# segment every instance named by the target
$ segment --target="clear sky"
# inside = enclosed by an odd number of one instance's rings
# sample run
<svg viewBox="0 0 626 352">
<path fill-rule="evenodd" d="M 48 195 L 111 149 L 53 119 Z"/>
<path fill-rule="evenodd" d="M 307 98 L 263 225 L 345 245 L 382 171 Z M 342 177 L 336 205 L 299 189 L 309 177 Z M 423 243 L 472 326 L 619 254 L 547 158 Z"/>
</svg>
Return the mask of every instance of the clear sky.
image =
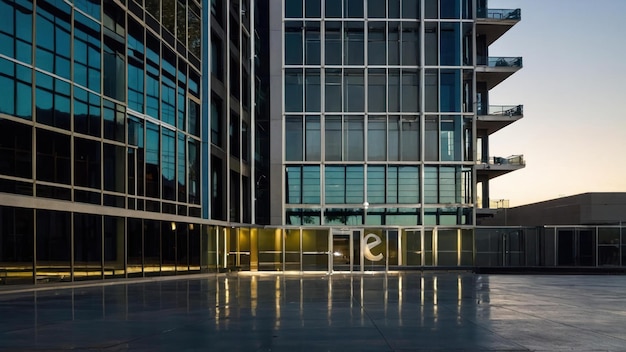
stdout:
<svg viewBox="0 0 626 352">
<path fill-rule="evenodd" d="M 490 56 L 522 56 L 524 67 L 490 92 L 490 105 L 524 105 L 524 118 L 490 136 L 490 156 L 504 156 L 524 154 L 527 167 L 492 180 L 490 184 L 491 200 L 510 199 L 510 206 L 514 206 L 587 192 L 626 192 L 626 23 L 626 0 L 489 0 L 489 8 L 522 8 L 522 20 L 490 47 Z"/>
</svg>

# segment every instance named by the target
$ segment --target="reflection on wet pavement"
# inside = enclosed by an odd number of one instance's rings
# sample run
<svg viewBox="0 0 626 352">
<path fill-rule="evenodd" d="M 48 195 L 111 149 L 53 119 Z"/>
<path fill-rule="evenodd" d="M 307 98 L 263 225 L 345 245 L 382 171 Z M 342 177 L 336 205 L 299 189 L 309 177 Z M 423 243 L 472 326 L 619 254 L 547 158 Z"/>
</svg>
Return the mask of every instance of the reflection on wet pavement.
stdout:
<svg viewBox="0 0 626 352">
<path fill-rule="evenodd" d="M 162 350 L 171 351 L 194 350 L 277 351 L 384 351 L 479 350 L 483 351 L 556 350 L 626 350 L 626 276 L 500 276 L 437 272 L 432 273 L 407 272 L 396 274 L 332 275 L 224 274 L 86 287 L 47 289 L 16 294 L 0 291 L 0 349 L 105 350 Z"/>
</svg>

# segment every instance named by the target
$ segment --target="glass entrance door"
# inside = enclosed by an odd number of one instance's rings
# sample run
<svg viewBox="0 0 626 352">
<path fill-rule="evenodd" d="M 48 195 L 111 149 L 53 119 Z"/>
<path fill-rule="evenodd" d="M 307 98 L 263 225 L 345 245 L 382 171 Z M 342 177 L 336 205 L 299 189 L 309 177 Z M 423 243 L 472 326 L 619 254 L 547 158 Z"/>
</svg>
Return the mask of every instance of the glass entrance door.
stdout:
<svg viewBox="0 0 626 352">
<path fill-rule="evenodd" d="M 362 262 L 361 244 L 362 230 L 333 230 L 332 235 L 332 248 L 331 252 L 332 272 L 343 272 L 362 271 L 363 269 L 361 264 Z"/>
</svg>

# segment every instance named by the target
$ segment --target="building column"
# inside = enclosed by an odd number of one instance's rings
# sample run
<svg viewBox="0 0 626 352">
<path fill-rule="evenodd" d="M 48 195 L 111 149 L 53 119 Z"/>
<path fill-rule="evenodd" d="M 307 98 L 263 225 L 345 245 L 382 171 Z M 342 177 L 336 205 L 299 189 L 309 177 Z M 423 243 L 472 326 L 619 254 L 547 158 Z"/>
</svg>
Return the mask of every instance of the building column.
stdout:
<svg viewBox="0 0 626 352">
<path fill-rule="evenodd" d="M 490 179 L 486 178 L 481 181 L 482 185 L 482 195 L 481 193 L 482 201 L 482 208 L 486 209 L 490 208 L 489 191 L 489 180 Z"/>
</svg>

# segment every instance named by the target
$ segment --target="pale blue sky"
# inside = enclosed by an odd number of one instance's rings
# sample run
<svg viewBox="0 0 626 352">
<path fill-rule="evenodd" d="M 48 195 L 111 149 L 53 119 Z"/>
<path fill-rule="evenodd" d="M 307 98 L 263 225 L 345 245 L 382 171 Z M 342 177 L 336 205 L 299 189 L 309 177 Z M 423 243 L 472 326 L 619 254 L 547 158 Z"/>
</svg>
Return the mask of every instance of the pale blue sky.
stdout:
<svg viewBox="0 0 626 352">
<path fill-rule="evenodd" d="M 489 8 L 522 8 L 522 20 L 490 47 L 490 56 L 523 56 L 524 68 L 493 89 L 490 94 L 490 105 L 524 104 L 525 118 L 490 136 L 490 155 L 497 156 L 524 154 L 527 164 L 526 168 L 491 180 L 491 200 L 508 199 L 513 206 L 586 192 L 617 191 L 626 192 L 626 23 L 626 0 L 490 0 Z"/>
</svg>

